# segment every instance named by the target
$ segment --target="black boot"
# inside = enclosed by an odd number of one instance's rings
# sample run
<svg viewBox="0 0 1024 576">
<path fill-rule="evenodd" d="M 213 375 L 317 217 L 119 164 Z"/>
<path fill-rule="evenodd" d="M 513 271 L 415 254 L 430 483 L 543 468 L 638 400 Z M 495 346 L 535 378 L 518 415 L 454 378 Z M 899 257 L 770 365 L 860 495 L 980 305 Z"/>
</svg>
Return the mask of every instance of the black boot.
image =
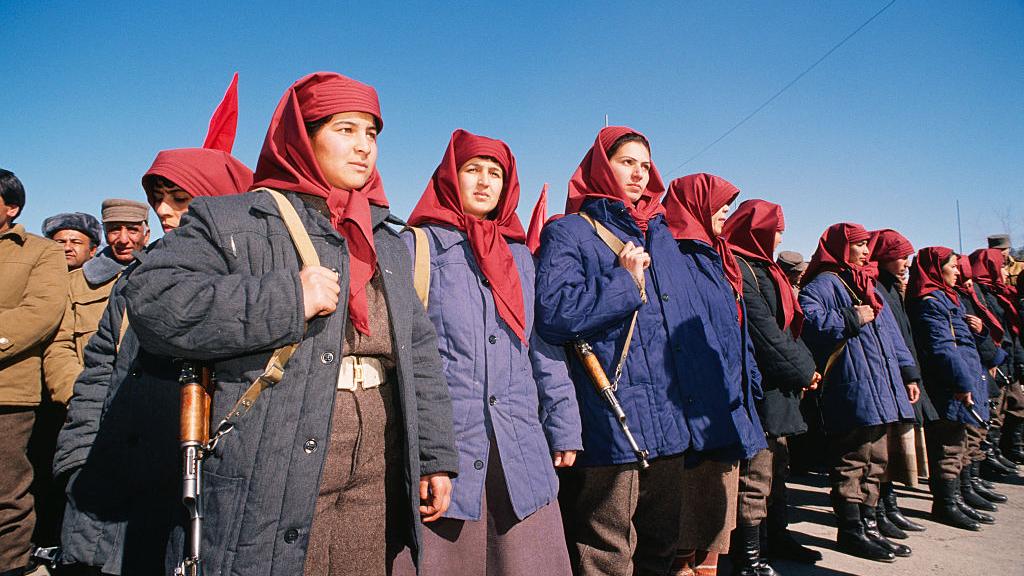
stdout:
<svg viewBox="0 0 1024 576">
<path fill-rule="evenodd" d="M 867 536 L 861 516 L 859 504 L 855 502 L 840 501 L 835 504 L 838 521 L 837 545 L 840 551 L 854 556 L 882 562 L 894 562 L 896 557 L 893 552 L 877 543 Z"/>
<path fill-rule="evenodd" d="M 901 529 L 889 520 L 887 516 L 887 511 L 884 505 L 884 501 L 880 497 L 878 505 L 875 509 L 876 515 L 876 523 L 881 534 L 887 538 L 900 540 L 908 538 L 908 535 Z"/>
<path fill-rule="evenodd" d="M 766 547 L 767 555 L 773 558 L 790 560 L 804 564 L 813 564 L 823 559 L 821 552 L 807 547 L 797 542 L 788 528 L 788 506 L 783 502 L 773 502 L 768 509 L 767 521 L 765 525 L 766 529 Z"/>
<path fill-rule="evenodd" d="M 956 497 L 959 493 L 959 479 L 942 480 L 937 478 L 932 483 L 933 503 L 931 513 L 934 520 L 941 523 L 958 528 L 974 531 L 981 531 L 981 524 L 965 515 L 957 504 Z"/>
<path fill-rule="evenodd" d="M 991 454 L 991 457 L 1001 466 L 1006 469 L 1008 474 L 1014 474 L 1018 468 L 1017 464 L 1004 456 L 1000 447 L 1003 443 L 1002 439 L 1003 435 L 1003 427 L 991 427 L 986 437 L 982 442 L 981 447 L 986 454 Z"/>
<path fill-rule="evenodd" d="M 867 537 L 876 543 L 892 552 L 897 557 L 907 557 L 911 556 L 912 551 L 910 547 L 905 545 L 890 541 L 880 532 L 877 523 L 877 509 L 861 503 L 860 507 L 864 528 L 864 532 Z"/>
<path fill-rule="evenodd" d="M 982 476 L 989 480 L 998 482 L 1006 480 L 1011 475 L 1012 471 L 999 463 L 991 449 L 985 452 L 985 460 L 981 461 L 980 471 Z"/>
<path fill-rule="evenodd" d="M 992 503 L 1005 503 L 1008 499 L 1006 495 L 994 491 L 986 487 L 979 476 L 979 462 L 973 462 L 969 467 L 970 477 L 973 489 L 978 495 Z"/>
<path fill-rule="evenodd" d="M 1022 426 L 1024 426 L 1024 420 L 1016 416 L 1010 414 L 1006 414 L 1003 425 L 1002 437 L 998 447 L 1004 457 L 1015 464 L 1024 464 L 1024 452 L 1021 448 L 1022 438 Z"/>
<path fill-rule="evenodd" d="M 969 467 L 964 467 L 960 473 L 961 494 L 965 503 L 976 510 L 990 512 L 994 512 L 998 510 L 997 506 L 982 497 L 976 493 L 970 480 L 970 471 Z"/>
<path fill-rule="evenodd" d="M 983 524 L 995 524 L 995 518 L 976 509 L 966 504 L 963 499 L 961 491 L 958 489 L 955 496 L 955 502 L 961 512 L 973 521 Z M 959 485 L 959 479 L 955 482 Z"/>
<path fill-rule="evenodd" d="M 897 496 L 893 487 L 892 483 L 883 483 L 880 488 L 880 499 L 879 508 L 881 511 L 884 501 L 884 508 L 885 514 L 890 522 L 902 530 L 908 532 L 912 532 L 925 531 L 925 527 L 912 521 L 906 517 L 898 507 Z"/>
<path fill-rule="evenodd" d="M 760 542 L 760 525 L 754 526 L 737 526 L 734 533 L 733 549 L 730 554 L 733 568 L 733 576 L 781 576 L 761 557 Z"/>
</svg>

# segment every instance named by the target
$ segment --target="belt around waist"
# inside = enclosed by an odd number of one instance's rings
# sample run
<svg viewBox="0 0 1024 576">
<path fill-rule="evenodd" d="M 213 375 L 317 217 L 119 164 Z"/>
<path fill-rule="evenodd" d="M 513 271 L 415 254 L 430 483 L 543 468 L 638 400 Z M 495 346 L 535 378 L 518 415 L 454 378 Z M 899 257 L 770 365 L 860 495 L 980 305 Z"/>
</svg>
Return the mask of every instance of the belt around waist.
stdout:
<svg viewBox="0 0 1024 576">
<path fill-rule="evenodd" d="M 358 388 L 369 389 L 378 387 L 386 383 L 386 372 L 380 360 L 374 357 L 346 356 L 342 359 L 337 385 L 337 390 L 345 390 L 354 391 Z"/>
</svg>

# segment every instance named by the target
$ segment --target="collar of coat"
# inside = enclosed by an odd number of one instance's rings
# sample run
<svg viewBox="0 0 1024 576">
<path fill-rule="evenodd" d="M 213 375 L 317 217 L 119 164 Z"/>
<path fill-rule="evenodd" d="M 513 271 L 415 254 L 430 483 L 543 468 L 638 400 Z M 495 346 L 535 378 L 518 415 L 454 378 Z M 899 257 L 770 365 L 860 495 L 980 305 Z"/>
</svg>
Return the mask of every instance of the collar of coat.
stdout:
<svg viewBox="0 0 1024 576">
<path fill-rule="evenodd" d="M 287 191 L 282 191 L 296 209 L 300 216 L 310 235 L 332 236 L 340 240 L 342 237 L 330 223 L 329 213 L 325 199 L 307 194 L 303 194 Z M 388 208 L 371 204 L 371 223 L 375 229 L 383 223 L 388 223 L 398 226 L 405 227 L 405 222 L 391 214 Z M 278 208 L 275 202 L 267 192 L 254 194 L 252 210 L 258 212 L 275 216 L 279 216 Z"/>
<path fill-rule="evenodd" d="M 113 257 L 112 249 L 108 245 L 94 257 L 87 261 L 82 267 L 83 274 L 88 283 L 94 285 L 99 285 L 107 283 L 121 273 L 128 264 L 122 264 Z"/>
<path fill-rule="evenodd" d="M 27 233 L 22 224 L 15 224 L 14 226 L 2 234 L 0 234 L 0 238 L 12 237 L 17 244 L 23 245 L 27 237 Z"/>
</svg>

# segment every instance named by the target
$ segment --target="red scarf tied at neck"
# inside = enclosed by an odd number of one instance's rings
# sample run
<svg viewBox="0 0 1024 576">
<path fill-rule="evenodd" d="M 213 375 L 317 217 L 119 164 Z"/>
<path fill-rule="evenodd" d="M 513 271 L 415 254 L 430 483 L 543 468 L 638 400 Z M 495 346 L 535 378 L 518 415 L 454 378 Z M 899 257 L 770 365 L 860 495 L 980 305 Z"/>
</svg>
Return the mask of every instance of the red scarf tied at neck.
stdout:
<svg viewBox="0 0 1024 576">
<path fill-rule="evenodd" d="M 383 125 L 377 93 L 372 87 L 335 73 L 318 72 L 300 79 L 285 92 L 274 113 L 257 165 L 254 188 L 267 187 L 317 196 L 326 199 L 332 225 L 346 240 L 350 256 L 349 301 L 348 306 L 349 318 L 355 328 L 364 334 L 370 334 L 366 288 L 375 271 L 377 260 L 374 243 L 370 204 L 388 207 L 381 177 L 375 168 L 362 188 L 354 190 L 337 188 L 328 183 L 316 160 L 305 124 L 342 112 L 363 112 L 374 116 L 379 131 Z"/>
<path fill-rule="evenodd" d="M 180 187 L 193 197 L 204 196 L 221 196 L 248 191 L 253 181 L 253 172 L 231 154 L 237 126 L 238 109 L 237 86 L 238 74 L 236 73 L 221 103 L 214 112 L 203 148 L 187 148 L 160 151 L 149 169 L 142 178 L 142 184 L 150 204 L 156 209 L 152 190 L 156 175 L 165 178 Z"/>
<path fill-rule="evenodd" d="M 733 202 L 740 192 L 738 188 L 721 177 L 700 173 L 682 177 L 672 181 L 664 201 L 666 213 L 666 221 L 673 236 L 678 240 L 699 240 L 713 247 L 721 257 L 726 277 L 737 296 L 743 296 L 742 274 L 738 263 L 723 236 L 716 236 L 712 226 L 712 216 L 724 206 Z"/>
<path fill-rule="evenodd" d="M 801 283 L 804 287 L 815 277 L 822 272 L 849 273 L 853 283 L 852 290 L 862 303 L 869 305 L 877 315 L 884 305 L 874 289 L 878 273 L 877 263 L 871 262 L 863 266 L 853 266 L 848 263 L 849 244 L 870 239 L 870 234 L 863 226 L 853 223 L 838 223 L 828 227 L 820 239 L 817 248 L 810 261 Z"/>
<path fill-rule="evenodd" d="M 953 286 L 947 285 L 942 276 L 942 268 L 955 253 L 951 248 L 943 247 L 927 247 L 919 250 L 910 270 L 906 297 L 919 299 L 935 291 L 943 291 L 955 304 L 959 305 L 959 295 Z"/>
<path fill-rule="evenodd" d="M 779 298 L 781 316 L 778 317 L 779 327 L 784 330 L 789 327 L 793 337 L 797 338 L 801 334 L 804 316 L 796 295 L 786 274 L 773 257 L 775 246 L 775 233 L 784 231 L 785 226 L 783 212 L 781 206 L 764 200 L 754 199 L 742 202 L 725 223 L 722 234 L 734 254 L 768 264 L 769 273 Z"/>
<path fill-rule="evenodd" d="M 955 289 L 962 295 L 970 299 L 976 312 L 983 321 L 996 345 L 1000 345 L 1004 334 L 1002 323 L 988 307 L 986 303 L 982 302 L 973 286 L 969 288 L 965 283 L 973 278 L 973 270 L 968 256 L 961 256 L 958 261 L 958 268 L 960 272 Z"/>
<path fill-rule="evenodd" d="M 652 161 L 647 185 L 639 200 L 634 205 L 617 182 L 607 155 L 609 148 L 621 137 L 631 133 L 644 136 L 639 132 L 627 127 L 613 126 L 603 128 L 598 134 L 594 144 L 588 151 L 570 180 L 568 187 L 568 196 L 565 209 L 566 214 L 578 213 L 586 198 L 604 198 L 620 201 L 624 204 L 640 230 L 646 232 L 649 220 L 665 211 L 659 201 L 660 196 L 665 190 L 663 182 L 655 166 Z"/>
<path fill-rule="evenodd" d="M 476 262 L 489 283 L 498 314 L 519 338 L 526 344 L 525 311 L 522 288 L 516 264 L 508 242 L 525 242 L 526 235 L 516 213 L 520 192 L 515 159 L 509 147 L 502 141 L 475 135 L 462 129 L 454 132 L 440 164 L 435 171 L 422 196 L 409 218 L 409 224 L 413 226 L 429 222 L 452 225 L 466 234 Z M 494 158 L 501 166 L 504 174 L 501 196 L 495 209 L 485 220 L 464 213 L 460 197 L 458 171 L 465 162 L 474 157 Z"/>
<path fill-rule="evenodd" d="M 983 286 L 995 295 L 1004 308 L 1004 315 L 1006 322 L 1015 335 L 1021 335 L 1024 329 L 1015 301 L 1016 297 L 1016 290 L 1004 282 L 1002 274 L 1005 259 L 1001 251 L 995 248 L 977 249 L 969 256 L 972 269 L 974 282 Z"/>
</svg>

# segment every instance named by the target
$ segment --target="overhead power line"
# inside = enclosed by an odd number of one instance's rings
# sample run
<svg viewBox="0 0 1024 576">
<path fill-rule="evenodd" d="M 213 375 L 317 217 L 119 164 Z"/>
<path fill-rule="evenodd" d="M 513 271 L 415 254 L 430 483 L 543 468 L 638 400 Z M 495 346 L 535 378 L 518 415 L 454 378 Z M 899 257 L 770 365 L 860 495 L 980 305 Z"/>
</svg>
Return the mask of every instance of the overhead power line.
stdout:
<svg viewBox="0 0 1024 576">
<path fill-rule="evenodd" d="M 667 173 L 668 177 L 702 155 L 727 137 L 760 112 L 815 68 L 833 53 L 851 39 L 897 2 L 892 0 L 828 50 L 820 57 L 755 109 L 706 146 Z"/>
</svg>

